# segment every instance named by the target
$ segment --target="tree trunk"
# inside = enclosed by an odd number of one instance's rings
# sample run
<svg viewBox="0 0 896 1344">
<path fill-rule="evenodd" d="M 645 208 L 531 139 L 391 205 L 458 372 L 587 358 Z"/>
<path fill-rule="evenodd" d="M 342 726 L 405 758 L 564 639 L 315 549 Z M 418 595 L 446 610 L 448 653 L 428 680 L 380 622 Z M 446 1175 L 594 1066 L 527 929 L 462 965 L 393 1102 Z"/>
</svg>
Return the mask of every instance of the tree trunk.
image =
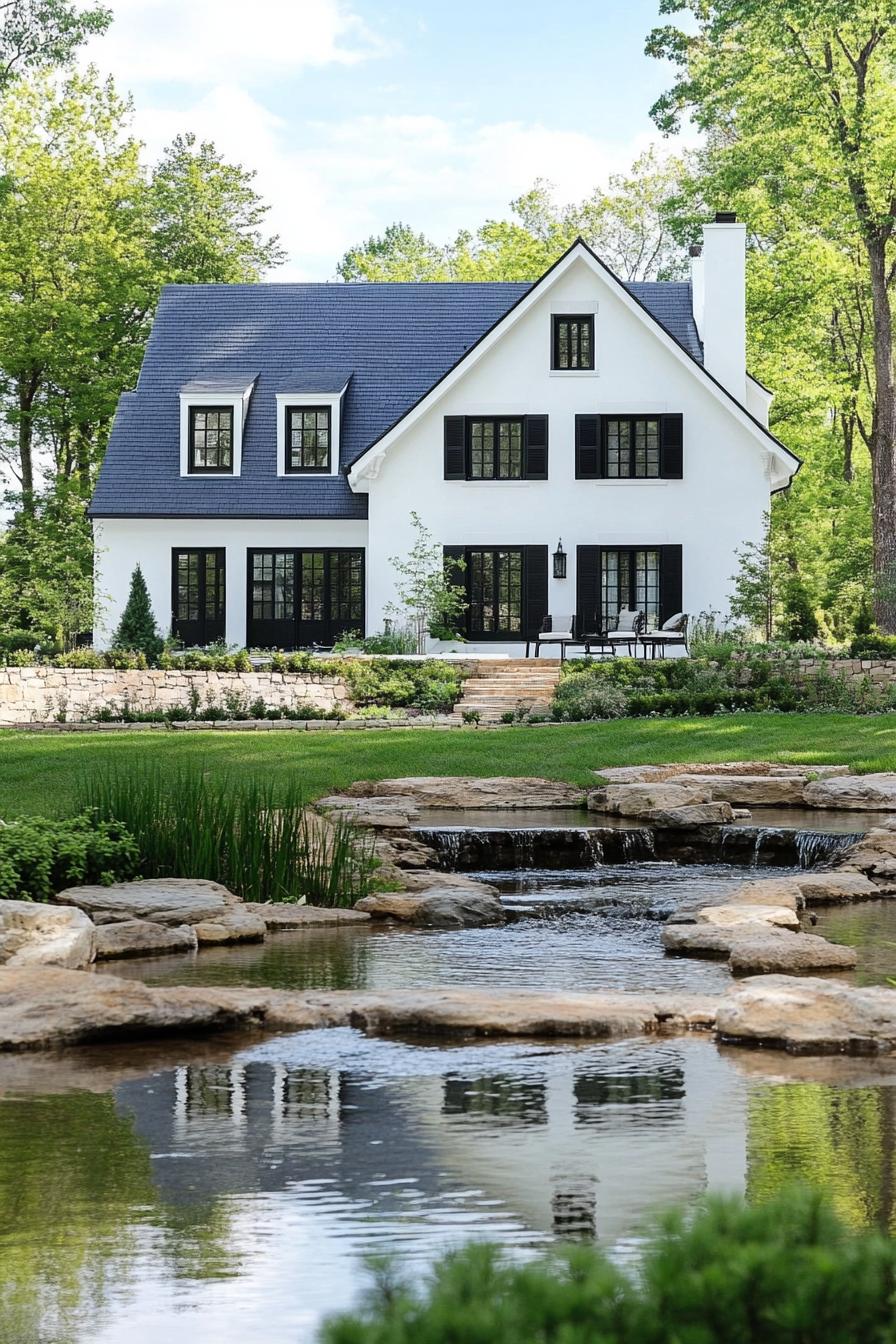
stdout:
<svg viewBox="0 0 896 1344">
<path fill-rule="evenodd" d="M 33 512 L 34 500 L 33 435 L 32 411 L 35 392 L 35 380 L 33 376 L 18 378 L 18 410 L 19 416 L 18 433 L 19 474 L 21 486 L 23 507 L 26 512 Z"/>
<path fill-rule="evenodd" d="M 874 611 L 878 628 L 887 633 L 896 633 L 896 391 L 894 387 L 892 314 L 886 274 L 886 240 L 882 236 L 866 243 L 870 269 L 874 335 L 875 398 L 870 447 L 872 460 L 873 514 Z"/>
</svg>

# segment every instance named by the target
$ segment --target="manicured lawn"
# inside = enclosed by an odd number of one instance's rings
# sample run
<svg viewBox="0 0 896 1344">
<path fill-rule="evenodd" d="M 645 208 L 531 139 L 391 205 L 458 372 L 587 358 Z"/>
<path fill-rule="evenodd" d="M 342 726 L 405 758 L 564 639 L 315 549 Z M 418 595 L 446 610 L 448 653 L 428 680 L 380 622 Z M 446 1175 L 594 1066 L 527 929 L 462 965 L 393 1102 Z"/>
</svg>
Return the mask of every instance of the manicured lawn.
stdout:
<svg viewBox="0 0 896 1344">
<path fill-rule="evenodd" d="M 66 813 L 74 806 L 78 776 L 113 762 L 120 765 L 143 757 L 160 762 L 201 761 L 211 770 L 255 771 L 284 780 L 299 775 L 310 799 L 332 792 L 358 779 L 411 775 L 542 775 L 584 785 L 593 781 L 592 771 L 602 766 L 679 761 L 774 759 L 799 764 L 846 763 L 861 772 L 896 769 L 896 716 L 738 714 L 704 719 L 630 720 L 540 728 L 513 728 L 499 733 L 479 730 L 306 733 L 279 732 L 115 733 L 52 735 L 0 732 L 0 815 Z"/>
</svg>

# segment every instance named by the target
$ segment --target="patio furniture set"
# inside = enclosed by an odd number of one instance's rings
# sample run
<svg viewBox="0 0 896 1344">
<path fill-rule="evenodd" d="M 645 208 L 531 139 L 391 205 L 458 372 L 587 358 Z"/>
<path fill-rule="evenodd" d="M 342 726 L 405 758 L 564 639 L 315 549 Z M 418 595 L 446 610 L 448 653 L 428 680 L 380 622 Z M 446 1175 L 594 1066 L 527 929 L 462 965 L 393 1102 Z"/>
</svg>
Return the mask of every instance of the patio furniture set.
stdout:
<svg viewBox="0 0 896 1344">
<path fill-rule="evenodd" d="M 575 616 L 545 617 L 541 631 L 526 643 L 526 658 L 530 657 L 530 649 L 534 643 L 534 656 L 538 659 L 542 646 L 559 645 L 561 662 L 565 661 L 568 651 L 581 649 L 586 656 L 613 657 L 620 651 L 630 656 L 638 656 L 639 645 L 644 658 L 664 658 L 668 648 L 683 647 L 685 655 L 689 655 L 687 638 L 689 618 L 686 613 L 677 613 L 664 622 L 658 629 L 648 631 L 645 612 L 625 609 L 620 611 L 614 629 L 577 632 Z"/>
</svg>

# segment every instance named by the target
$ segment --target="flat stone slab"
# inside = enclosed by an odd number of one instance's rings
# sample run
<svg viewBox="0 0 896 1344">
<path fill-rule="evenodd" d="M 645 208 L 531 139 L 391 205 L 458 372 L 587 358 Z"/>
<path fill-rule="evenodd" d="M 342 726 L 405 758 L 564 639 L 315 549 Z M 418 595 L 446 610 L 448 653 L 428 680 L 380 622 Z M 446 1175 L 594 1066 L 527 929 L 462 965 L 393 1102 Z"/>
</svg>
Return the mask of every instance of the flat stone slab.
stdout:
<svg viewBox="0 0 896 1344">
<path fill-rule="evenodd" d="M 817 779 L 848 775 L 851 769 L 844 765 L 819 765 L 807 767 L 764 761 L 749 761 L 745 762 L 679 763 L 603 768 L 593 772 L 610 782 L 631 783 L 671 780 L 683 775 L 704 777 L 727 776 L 739 776 L 807 779 L 811 777 Z"/>
<path fill-rule="evenodd" d="M 96 960 L 104 960 L 190 952 L 197 949 L 197 931 L 192 925 L 167 926 L 144 920 L 129 920 L 99 926 L 96 930 Z"/>
<path fill-rule="evenodd" d="M 419 808 L 408 796 L 394 795 L 355 798 L 342 795 L 333 795 L 319 800 L 316 805 L 329 815 L 342 817 L 360 826 L 383 830 L 406 829 L 419 818 Z"/>
<path fill-rule="evenodd" d="M 96 925 L 141 919 L 174 926 L 199 923 L 221 917 L 227 909 L 238 903 L 234 895 L 218 883 L 200 879 L 166 878 L 115 884 L 109 886 L 93 885 L 68 888 L 58 893 L 53 900 L 58 904 L 75 906 L 88 914 Z"/>
<path fill-rule="evenodd" d="M 707 959 L 727 959 L 738 941 L 759 938 L 785 938 L 788 934 L 767 924 L 759 923 L 723 926 L 706 923 L 669 923 L 664 924 L 661 936 L 663 947 L 669 954 Z"/>
<path fill-rule="evenodd" d="M 797 775 L 760 775 L 752 776 L 740 774 L 700 774 L 692 772 L 676 776 L 676 782 L 706 790 L 710 799 L 748 808 L 758 806 L 798 806 L 803 804 L 807 777 L 805 773 Z"/>
<path fill-rule="evenodd" d="M 820 936 L 802 933 L 789 933 L 771 937 L 767 933 L 752 937 L 738 937 L 733 941 L 729 963 L 734 974 L 799 973 L 816 970 L 843 970 L 855 968 L 858 960 L 856 951 L 852 948 L 832 943 Z"/>
<path fill-rule="evenodd" d="M 289 932 L 312 928 L 370 924 L 370 915 L 351 908 L 328 908 L 288 903 L 247 903 L 241 908 L 263 920 L 268 933 Z"/>
<path fill-rule="evenodd" d="M 214 919 L 199 922 L 193 926 L 199 946 L 208 946 L 247 943 L 264 941 L 266 925 L 262 917 L 241 907 L 235 907 L 225 911 L 221 916 Z"/>
<path fill-rule="evenodd" d="M 642 818 L 647 814 L 661 810 L 678 809 L 709 802 L 709 790 L 696 787 L 685 787 L 675 782 L 613 784 L 603 788 L 590 791 L 588 797 L 588 807 L 590 811 L 604 812 L 609 815 Z"/>
<path fill-rule="evenodd" d="M 808 873 L 795 879 L 807 907 L 867 900 L 881 898 L 881 891 L 865 874 L 835 871 L 829 872 Z"/>
<path fill-rule="evenodd" d="M 640 814 L 641 821 L 652 826 L 662 829 L 689 828 L 710 825 L 731 824 L 734 820 L 733 810 L 728 802 L 707 802 L 671 807 L 652 809 Z"/>
<path fill-rule="evenodd" d="M 763 1045 L 795 1053 L 834 1054 L 840 1053 L 861 1054 L 890 1053 L 896 1046 L 896 991 L 879 987 L 859 988 L 824 979 L 770 975 L 751 978 L 737 985 L 719 1001 L 716 1020 L 718 1033 L 722 1039 L 744 1044 Z"/>
<path fill-rule="evenodd" d="M 81 969 L 90 965 L 95 957 L 96 931 L 88 916 L 74 906 L 59 906 L 30 901 L 0 900 L 0 965 L 13 966 L 45 965 Z"/>
<path fill-rule="evenodd" d="M 345 792 L 349 797 L 370 798 L 399 795 L 411 799 L 419 808 L 460 809 L 492 808 L 497 809 L 573 807 L 584 805 L 585 791 L 557 781 L 532 777 L 450 777 L 412 777 L 378 781 L 363 781 L 353 784 Z"/>
<path fill-rule="evenodd" d="M 822 779 L 807 784 L 804 793 L 806 803 L 811 807 L 864 810 L 877 810 L 896 813 L 896 773 L 880 773 L 878 774 L 854 775 Z"/>
<path fill-rule="evenodd" d="M 793 930 L 799 930 L 799 920 L 793 909 L 783 906 L 760 904 L 748 904 L 744 902 L 739 904 L 707 906 L 696 912 L 696 923 L 701 924 L 705 923 L 723 927 L 734 927 L 744 925 L 767 924 Z"/>
</svg>

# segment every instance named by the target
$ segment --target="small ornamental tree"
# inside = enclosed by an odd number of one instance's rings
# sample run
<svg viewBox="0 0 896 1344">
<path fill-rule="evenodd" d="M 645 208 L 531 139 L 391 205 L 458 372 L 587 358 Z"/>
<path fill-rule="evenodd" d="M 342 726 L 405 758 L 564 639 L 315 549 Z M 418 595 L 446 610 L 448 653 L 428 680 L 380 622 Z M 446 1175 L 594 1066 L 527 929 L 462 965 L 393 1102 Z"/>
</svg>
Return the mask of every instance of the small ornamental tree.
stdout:
<svg viewBox="0 0 896 1344">
<path fill-rule="evenodd" d="M 142 570 L 138 563 L 132 574 L 129 597 L 113 640 L 113 647 L 143 652 L 149 662 L 156 660 L 163 650 L 164 642 L 159 634 Z"/>
<path fill-rule="evenodd" d="M 735 552 L 739 565 L 738 573 L 732 577 L 733 591 L 730 603 L 730 612 L 735 619 L 747 621 L 752 627 L 761 631 L 766 642 L 771 642 L 775 628 L 779 595 L 770 517 L 766 512 L 762 539 L 758 542 L 749 542 Z"/>
<path fill-rule="evenodd" d="M 390 563 L 396 571 L 397 604 L 390 604 L 387 613 L 410 621 L 416 640 L 417 654 L 425 654 L 427 635 L 452 634 L 466 607 L 465 589 L 452 579 L 442 549 L 434 540 L 417 513 L 412 511 L 410 515 L 415 541 L 406 558 L 390 557 Z M 463 562 L 451 560 L 451 572 L 463 568 Z"/>
</svg>

